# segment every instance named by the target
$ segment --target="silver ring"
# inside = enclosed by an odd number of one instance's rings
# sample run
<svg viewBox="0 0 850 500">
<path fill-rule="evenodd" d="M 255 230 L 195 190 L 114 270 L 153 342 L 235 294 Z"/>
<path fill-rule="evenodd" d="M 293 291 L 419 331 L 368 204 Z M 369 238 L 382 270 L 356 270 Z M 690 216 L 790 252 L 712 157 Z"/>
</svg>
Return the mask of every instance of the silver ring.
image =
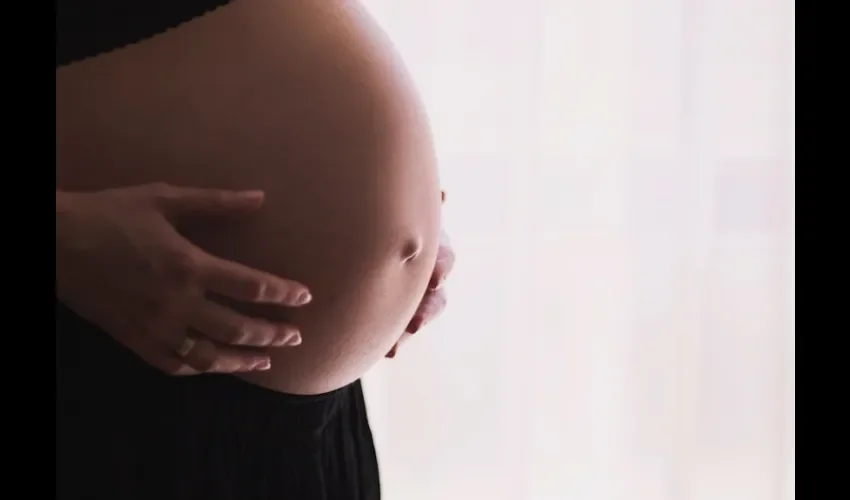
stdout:
<svg viewBox="0 0 850 500">
<path fill-rule="evenodd" d="M 193 349 L 196 344 L 194 340 L 187 336 L 183 341 L 181 347 L 177 350 L 177 354 L 181 357 L 187 357 Z"/>
</svg>

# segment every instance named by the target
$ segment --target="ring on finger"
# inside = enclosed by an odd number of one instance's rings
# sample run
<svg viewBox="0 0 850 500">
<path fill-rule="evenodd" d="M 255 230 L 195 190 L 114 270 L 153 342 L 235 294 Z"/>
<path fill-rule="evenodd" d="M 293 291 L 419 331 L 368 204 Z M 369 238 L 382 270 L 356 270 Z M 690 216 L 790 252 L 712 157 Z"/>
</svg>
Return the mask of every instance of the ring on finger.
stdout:
<svg viewBox="0 0 850 500">
<path fill-rule="evenodd" d="M 184 358 L 188 356 L 192 351 L 196 345 L 196 341 L 190 337 L 186 336 L 184 339 L 180 348 L 176 351 L 179 356 Z"/>
</svg>

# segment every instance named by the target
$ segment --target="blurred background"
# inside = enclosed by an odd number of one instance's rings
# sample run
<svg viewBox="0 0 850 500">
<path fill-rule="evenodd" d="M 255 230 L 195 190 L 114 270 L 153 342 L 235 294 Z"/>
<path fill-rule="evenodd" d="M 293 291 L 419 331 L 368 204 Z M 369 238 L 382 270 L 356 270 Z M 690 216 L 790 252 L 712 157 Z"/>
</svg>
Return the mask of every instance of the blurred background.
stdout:
<svg viewBox="0 0 850 500">
<path fill-rule="evenodd" d="M 459 259 L 448 284 L 449 306 L 444 315 L 369 374 L 367 388 L 386 500 L 794 500 L 794 2 L 781 0 L 363 0 L 396 42 L 430 111 L 446 191 L 445 222 Z"/>
</svg>

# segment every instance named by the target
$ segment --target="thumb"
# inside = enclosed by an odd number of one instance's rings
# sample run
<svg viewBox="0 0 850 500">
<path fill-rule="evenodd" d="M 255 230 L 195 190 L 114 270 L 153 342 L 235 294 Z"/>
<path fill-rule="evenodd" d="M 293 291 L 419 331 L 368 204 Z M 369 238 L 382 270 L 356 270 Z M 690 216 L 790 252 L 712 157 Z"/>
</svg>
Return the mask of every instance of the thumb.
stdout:
<svg viewBox="0 0 850 500">
<path fill-rule="evenodd" d="M 173 218 L 179 218 L 189 216 L 222 215 L 229 213 L 256 210 L 262 205 L 264 198 L 264 192 L 256 190 L 238 191 L 190 188 L 174 188 L 165 193 L 156 195 L 158 202 L 166 217 Z"/>
</svg>

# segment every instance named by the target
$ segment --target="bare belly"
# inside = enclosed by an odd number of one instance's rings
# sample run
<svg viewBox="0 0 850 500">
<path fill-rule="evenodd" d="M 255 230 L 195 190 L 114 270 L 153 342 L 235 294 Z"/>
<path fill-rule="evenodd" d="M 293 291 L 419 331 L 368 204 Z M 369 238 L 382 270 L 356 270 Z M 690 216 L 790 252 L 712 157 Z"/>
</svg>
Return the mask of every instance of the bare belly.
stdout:
<svg viewBox="0 0 850 500">
<path fill-rule="evenodd" d="M 200 187 L 266 190 L 266 202 L 260 213 L 245 220 L 181 228 L 188 237 L 212 253 L 306 283 L 313 290 L 314 302 L 300 310 L 263 310 L 260 314 L 296 323 L 302 329 L 302 346 L 272 350 L 272 370 L 245 376 L 250 381 L 275 390 L 308 395 L 333 390 L 358 378 L 387 352 L 402 333 L 423 294 L 436 257 L 439 227 L 439 183 L 427 120 L 407 74 L 384 35 L 356 2 L 345 0 L 240 0 L 151 39 L 57 70 L 57 189 L 90 190 L 157 182 Z"/>
</svg>

